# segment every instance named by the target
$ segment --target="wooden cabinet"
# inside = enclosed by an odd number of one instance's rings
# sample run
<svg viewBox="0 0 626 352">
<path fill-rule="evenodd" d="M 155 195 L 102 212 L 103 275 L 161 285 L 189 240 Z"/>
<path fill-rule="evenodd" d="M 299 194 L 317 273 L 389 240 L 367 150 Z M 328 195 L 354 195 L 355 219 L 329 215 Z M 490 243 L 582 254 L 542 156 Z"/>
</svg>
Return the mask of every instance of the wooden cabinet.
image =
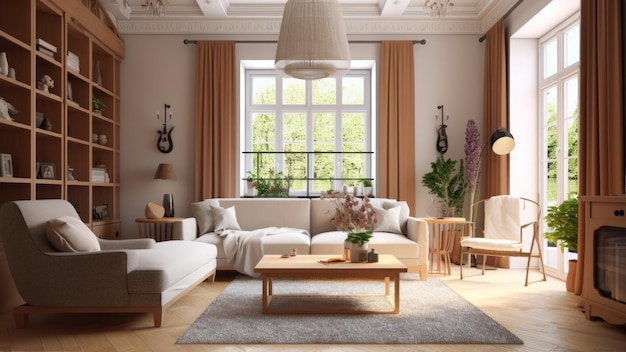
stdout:
<svg viewBox="0 0 626 352">
<path fill-rule="evenodd" d="M 14 78 L 0 73 L 0 96 L 18 111 L 8 118 L 0 116 L 0 153 L 10 155 L 12 176 L 0 176 L 0 204 L 10 200 L 60 198 L 69 200 L 75 205 L 82 220 L 103 237 L 116 239 L 119 235 L 119 155 L 120 113 L 119 81 L 120 61 L 124 54 L 123 42 L 107 22 L 97 1 L 69 0 L 0 0 L 0 52 L 6 53 L 8 66 L 14 69 Z M 100 113 L 92 110 L 92 98 L 99 98 L 107 107 Z M 106 217 L 94 217 L 94 206 L 106 206 Z M 39 83 L 43 77 L 52 79 L 53 85 Z"/>
</svg>

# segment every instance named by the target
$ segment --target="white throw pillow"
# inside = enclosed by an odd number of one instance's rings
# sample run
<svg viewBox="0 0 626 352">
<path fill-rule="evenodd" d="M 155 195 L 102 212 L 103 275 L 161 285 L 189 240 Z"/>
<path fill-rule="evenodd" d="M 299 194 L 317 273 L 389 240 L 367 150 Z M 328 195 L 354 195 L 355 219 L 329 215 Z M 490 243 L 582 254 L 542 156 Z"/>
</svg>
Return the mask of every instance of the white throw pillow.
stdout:
<svg viewBox="0 0 626 352">
<path fill-rule="evenodd" d="M 63 252 L 83 252 L 98 251 L 101 249 L 97 237 L 80 219 L 70 216 L 62 216 L 48 221 L 46 228 L 46 235 L 49 240 L 56 249 Z"/>
<path fill-rule="evenodd" d="M 235 207 L 233 206 L 225 209 L 220 207 L 211 206 L 211 210 L 213 214 L 214 231 L 216 232 L 226 230 L 241 230 L 236 217 Z"/>
<path fill-rule="evenodd" d="M 405 234 L 408 232 L 407 225 L 408 218 L 410 215 L 410 210 L 406 201 L 386 201 L 382 204 L 384 209 L 388 209 L 393 208 L 397 206 L 400 206 L 399 222 L 402 233 Z"/>
<path fill-rule="evenodd" d="M 400 205 L 389 209 L 374 207 L 376 214 L 376 218 L 377 220 L 374 226 L 373 230 L 379 232 L 386 232 L 393 233 L 402 234 L 400 227 L 399 217 L 401 208 Z"/>
<path fill-rule="evenodd" d="M 208 199 L 203 201 L 194 203 L 191 204 L 192 215 L 196 219 L 198 227 L 198 236 L 202 235 L 206 233 L 213 232 L 214 228 L 213 216 L 211 206 L 219 207 L 219 201 L 216 199 Z"/>
</svg>

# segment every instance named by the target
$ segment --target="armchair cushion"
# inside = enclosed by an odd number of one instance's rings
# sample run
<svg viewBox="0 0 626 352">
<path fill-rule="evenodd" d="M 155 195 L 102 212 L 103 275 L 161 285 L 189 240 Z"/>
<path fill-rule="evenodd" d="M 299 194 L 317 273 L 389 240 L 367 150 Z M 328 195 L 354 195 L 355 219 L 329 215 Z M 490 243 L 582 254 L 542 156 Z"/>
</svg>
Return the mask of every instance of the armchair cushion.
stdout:
<svg viewBox="0 0 626 352">
<path fill-rule="evenodd" d="M 49 240 L 56 249 L 62 252 L 84 252 L 99 251 L 101 248 L 96 235 L 78 218 L 70 216 L 62 216 L 48 221 L 46 227 L 46 235 Z"/>
<path fill-rule="evenodd" d="M 523 243 L 519 241 L 514 240 L 502 239 L 494 239 L 474 237 L 470 237 L 460 241 L 460 245 L 463 247 L 467 247 L 477 249 L 489 250 L 500 251 L 515 251 L 523 249 Z"/>
<path fill-rule="evenodd" d="M 214 231 L 214 227 L 213 214 L 211 210 L 211 206 L 219 206 L 219 201 L 215 199 L 209 199 L 191 204 L 192 216 L 197 219 L 198 235 L 202 235 Z"/>
</svg>

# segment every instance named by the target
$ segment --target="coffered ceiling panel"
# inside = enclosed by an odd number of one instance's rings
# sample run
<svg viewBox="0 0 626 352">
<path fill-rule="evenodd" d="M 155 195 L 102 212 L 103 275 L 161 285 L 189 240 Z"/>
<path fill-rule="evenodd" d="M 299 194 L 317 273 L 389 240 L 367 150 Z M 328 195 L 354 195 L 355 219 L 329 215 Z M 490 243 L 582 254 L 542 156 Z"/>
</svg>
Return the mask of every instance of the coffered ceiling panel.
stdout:
<svg viewBox="0 0 626 352">
<path fill-rule="evenodd" d="M 280 21 L 286 0 L 162 0 L 166 7 L 165 13 L 159 16 L 149 16 L 145 5 L 148 0 L 99 0 L 115 19 L 120 33 L 240 34 L 277 34 L 280 26 Z M 507 12 L 518 0 L 451 0 L 454 5 L 443 18 L 431 18 L 424 8 L 424 0 L 338 0 L 341 6 L 349 35 L 360 34 L 436 34 L 457 33 L 481 34 Z"/>
</svg>

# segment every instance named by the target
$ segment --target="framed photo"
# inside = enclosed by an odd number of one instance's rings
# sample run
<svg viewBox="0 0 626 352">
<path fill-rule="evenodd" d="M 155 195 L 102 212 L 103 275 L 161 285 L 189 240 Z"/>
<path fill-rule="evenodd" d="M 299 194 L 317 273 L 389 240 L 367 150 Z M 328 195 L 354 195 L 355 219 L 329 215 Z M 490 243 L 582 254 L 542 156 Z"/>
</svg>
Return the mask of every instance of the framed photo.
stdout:
<svg viewBox="0 0 626 352">
<path fill-rule="evenodd" d="M 107 219 L 109 218 L 108 208 L 108 204 L 100 204 L 102 205 L 98 205 L 94 206 L 92 216 L 94 220 L 98 220 Z"/>
<path fill-rule="evenodd" d="M 3 177 L 13 177 L 12 155 L 10 154 L 0 154 L 0 163 L 1 161 L 0 176 Z"/>
<path fill-rule="evenodd" d="M 39 178 L 44 179 L 56 179 L 56 171 L 55 164 L 53 163 L 46 163 L 42 162 L 39 166 L 39 173 L 38 171 Z"/>
</svg>

